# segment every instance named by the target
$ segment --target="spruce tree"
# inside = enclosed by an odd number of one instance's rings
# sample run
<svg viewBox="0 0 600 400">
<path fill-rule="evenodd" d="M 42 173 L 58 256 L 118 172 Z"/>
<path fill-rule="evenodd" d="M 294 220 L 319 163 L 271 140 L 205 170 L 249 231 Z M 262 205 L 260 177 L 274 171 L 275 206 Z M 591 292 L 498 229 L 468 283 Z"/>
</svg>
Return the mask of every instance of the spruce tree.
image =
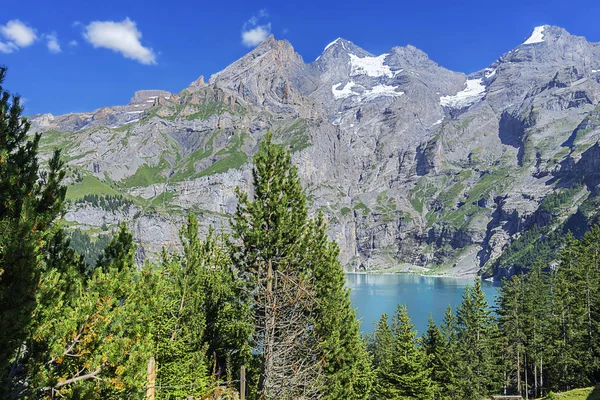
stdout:
<svg viewBox="0 0 600 400">
<path fill-rule="evenodd" d="M 450 369 L 449 347 L 440 329 L 430 315 L 428 322 L 428 327 L 423 339 L 423 348 L 428 358 L 427 366 L 431 373 L 431 377 L 433 388 L 433 399 L 450 399 L 450 393 L 452 376 Z"/>
<path fill-rule="evenodd" d="M 394 347 L 390 363 L 389 368 L 381 377 L 387 384 L 387 399 L 431 399 L 433 392 L 432 384 L 430 376 L 431 372 L 427 365 L 429 360 L 428 357 L 420 346 L 414 326 L 411 322 L 405 305 L 399 305 L 393 318 L 392 327 L 392 333 L 394 341 Z"/>
<path fill-rule="evenodd" d="M 469 286 L 465 289 L 462 302 L 457 313 L 458 337 L 458 351 L 459 355 L 458 374 L 459 378 L 458 385 L 464 399 L 478 399 L 490 393 L 496 392 L 502 385 L 500 366 L 500 348 L 497 341 L 498 335 L 497 325 L 486 299 L 479 280 L 476 280 L 473 287 Z"/>
<path fill-rule="evenodd" d="M 392 365 L 392 358 L 394 351 L 394 338 L 389 323 L 389 319 L 388 315 L 384 313 L 376 324 L 373 336 L 373 340 L 370 346 L 370 350 L 373 356 L 373 364 L 375 375 L 372 398 L 377 399 L 390 398 L 392 395 L 392 384 L 386 378 L 391 371 Z"/>
</svg>

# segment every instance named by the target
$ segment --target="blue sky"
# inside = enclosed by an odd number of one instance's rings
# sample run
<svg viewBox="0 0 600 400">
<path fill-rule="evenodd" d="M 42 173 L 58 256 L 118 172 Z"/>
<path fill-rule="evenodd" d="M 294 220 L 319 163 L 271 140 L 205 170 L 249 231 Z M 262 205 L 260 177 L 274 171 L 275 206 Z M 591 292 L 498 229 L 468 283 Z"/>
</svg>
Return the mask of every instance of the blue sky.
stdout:
<svg viewBox="0 0 600 400">
<path fill-rule="evenodd" d="M 148 0 L 120 1 L 111 0 L 82 2 L 59 0 L 51 1 L 31 0 L 24 6 L 22 2 L 4 2 L 0 15 L 0 63 L 10 68 L 4 87 L 25 97 L 26 114 L 51 112 L 56 115 L 70 112 L 90 111 L 103 106 L 126 104 L 137 89 L 162 89 L 177 93 L 202 74 L 208 77 L 242 56 L 265 34 L 273 33 L 277 39 L 288 39 L 306 62 L 313 61 L 327 44 L 338 37 L 347 39 L 375 54 L 381 54 L 394 46 L 411 44 L 423 50 L 435 61 L 447 68 L 468 73 L 484 68 L 502 54 L 520 44 L 536 26 L 546 24 L 562 26 L 573 34 L 585 36 L 591 41 L 600 41 L 600 0 L 580 0 L 575 4 L 566 0 L 506 0 L 502 1 L 460 0 L 381 1 L 377 2 L 350 0 L 261 1 L 255 2 L 234 0 L 213 2 Z"/>
</svg>

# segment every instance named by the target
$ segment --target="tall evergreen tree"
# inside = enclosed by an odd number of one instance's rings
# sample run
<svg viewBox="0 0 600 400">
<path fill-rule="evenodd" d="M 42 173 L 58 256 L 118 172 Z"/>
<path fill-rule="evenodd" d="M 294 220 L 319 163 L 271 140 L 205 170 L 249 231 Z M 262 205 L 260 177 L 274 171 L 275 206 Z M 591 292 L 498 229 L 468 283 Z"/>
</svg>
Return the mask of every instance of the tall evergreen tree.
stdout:
<svg viewBox="0 0 600 400">
<path fill-rule="evenodd" d="M 394 348 L 390 362 L 389 369 L 380 377 L 387 384 L 387 399 L 431 399 L 433 394 L 432 382 L 430 377 L 431 371 L 428 367 L 428 357 L 420 346 L 414 326 L 411 322 L 405 305 L 399 305 L 393 319 L 392 326 L 392 332 L 394 339 Z"/>
<path fill-rule="evenodd" d="M 320 392 L 322 385 L 321 363 L 319 357 L 320 347 L 314 331 L 316 312 L 316 296 L 313 274 L 308 269 L 306 246 L 308 227 L 306 200 L 295 168 L 291 163 L 291 155 L 280 146 L 273 143 L 270 132 L 263 142 L 254 158 L 253 179 L 254 194 L 251 201 L 248 195 L 238 190 L 238 206 L 232 223 L 233 237 L 232 256 L 237 268 L 246 275 L 249 285 L 248 289 L 253 295 L 255 353 L 259 356 L 260 370 L 258 389 L 260 398 L 310 398 Z"/>
<path fill-rule="evenodd" d="M 66 190 L 61 184 L 64 174 L 63 164 L 60 160 L 60 152 L 56 151 L 50 160 L 48 170 L 43 172 L 39 170 L 38 157 L 40 134 L 28 136 L 30 123 L 21 116 L 23 110 L 18 96 L 11 96 L 2 86 L 6 73 L 6 68 L 0 66 L 0 231 L 0 321 L 0 388 L 10 387 L 8 376 L 14 374 L 14 368 L 20 364 L 19 357 L 23 354 L 22 347 L 26 337 L 26 329 L 29 324 L 35 305 L 36 292 L 44 259 L 44 249 L 50 236 L 49 229 L 60 213 Z"/>
<path fill-rule="evenodd" d="M 504 389 L 507 394 L 514 392 L 520 395 L 524 393 L 523 376 L 524 370 L 526 370 L 524 360 L 526 338 L 525 335 L 525 326 L 527 323 L 527 317 L 524 312 L 524 306 L 525 284 L 521 276 L 517 275 L 505 281 L 503 286 L 499 290 L 499 326 L 503 333 L 502 339 L 505 350 L 504 356 L 505 360 L 504 364 L 505 368 L 505 380 Z"/>
<path fill-rule="evenodd" d="M 474 287 L 468 286 L 464 292 L 462 302 L 457 313 L 459 363 L 458 368 L 458 385 L 464 399 L 478 399 L 490 393 L 496 392 L 502 385 L 502 380 L 499 367 L 500 363 L 499 357 L 498 334 L 497 325 L 487 302 L 479 280 L 476 279 Z"/>
<path fill-rule="evenodd" d="M 343 398 L 360 400 L 368 398 L 372 383 L 371 362 L 364 341 L 360 338 L 359 325 L 355 311 L 351 307 L 349 289 L 345 288 L 345 276 L 339 260 L 339 248 L 335 242 L 329 241 L 323 216 L 319 213 L 316 219 L 309 224 L 308 244 L 307 248 L 309 267 L 314 275 L 317 301 L 315 324 L 315 332 L 320 339 L 320 347 L 323 354 L 325 385 L 321 398 L 334 400 Z"/>
<path fill-rule="evenodd" d="M 423 348 L 428 358 L 427 366 L 431 373 L 431 377 L 433 389 L 433 399 L 450 399 L 452 378 L 450 362 L 449 347 L 443 335 L 441 330 L 434 321 L 432 316 L 429 317 L 427 331 L 423 339 Z"/>
</svg>

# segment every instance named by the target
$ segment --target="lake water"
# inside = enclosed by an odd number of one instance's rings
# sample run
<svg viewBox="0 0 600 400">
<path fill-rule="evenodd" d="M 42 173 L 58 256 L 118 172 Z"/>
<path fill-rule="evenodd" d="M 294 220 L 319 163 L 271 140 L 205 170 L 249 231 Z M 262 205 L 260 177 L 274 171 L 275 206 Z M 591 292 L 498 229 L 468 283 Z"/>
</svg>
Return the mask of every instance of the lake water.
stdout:
<svg viewBox="0 0 600 400">
<path fill-rule="evenodd" d="M 412 321 L 419 334 L 425 333 L 429 316 L 431 313 L 437 323 L 441 322 L 448 305 L 452 306 L 455 312 L 462 299 L 462 293 L 467 285 L 473 285 L 474 280 L 452 278 L 430 277 L 407 274 L 361 274 L 347 273 L 347 285 L 351 290 L 351 299 L 353 307 L 357 310 L 357 316 L 361 322 L 361 329 L 363 333 L 372 332 L 374 323 L 379 320 L 381 314 L 385 312 L 391 317 L 395 312 L 398 304 L 405 304 Z M 483 281 L 482 286 L 490 305 L 493 305 L 499 284 Z"/>
</svg>

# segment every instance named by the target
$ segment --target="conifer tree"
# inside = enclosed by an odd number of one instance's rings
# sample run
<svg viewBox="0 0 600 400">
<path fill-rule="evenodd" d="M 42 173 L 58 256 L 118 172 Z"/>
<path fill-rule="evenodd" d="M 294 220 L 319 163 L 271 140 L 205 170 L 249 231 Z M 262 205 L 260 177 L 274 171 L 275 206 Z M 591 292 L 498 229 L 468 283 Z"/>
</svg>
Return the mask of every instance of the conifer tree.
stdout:
<svg viewBox="0 0 600 400">
<path fill-rule="evenodd" d="M 399 305 L 393 319 L 392 326 L 392 333 L 394 341 L 394 347 L 390 362 L 389 369 L 382 374 L 381 378 L 387 385 L 387 399 L 431 399 L 433 394 L 432 382 L 430 376 L 431 372 L 427 365 L 428 363 L 428 357 L 420 346 L 414 326 L 411 322 L 405 305 Z"/>
<path fill-rule="evenodd" d="M 497 326 L 486 299 L 479 280 L 476 280 L 473 287 L 469 286 L 465 289 L 462 302 L 457 313 L 459 363 L 458 368 L 458 385 L 463 399 L 478 399 L 490 393 L 496 392 L 502 385 L 499 356 L 500 348 L 497 341 L 498 332 Z"/>
<path fill-rule="evenodd" d="M 40 134 L 28 136 L 30 123 L 21 116 L 23 110 L 18 96 L 11 96 L 2 86 L 6 73 L 6 68 L 0 66 L 0 231 L 0 321 L 0 390 L 9 388 L 8 375 L 14 373 L 14 368 L 19 365 L 26 333 L 35 305 L 36 292 L 44 259 L 44 248 L 50 236 L 49 230 L 61 210 L 66 188 L 61 184 L 64 174 L 63 164 L 60 160 L 60 152 L 56 151 L 50 160 L 48 170 L 43 172 L 39 170 L 38 157 Z"/>
<path fill-rule="evenodd" d="M 516 275 L 506 281 L 499 291 L 499 326 L 503 333 L 502 339 L 505 350 L 504 355 L 505 375 L 506 377 L 504 386 L 505 392 L 510 393 L 514 392 L 521 395 L 524 389 L 523 371 L 527 369 L 524 366 L 524 357 L 526 341 L 525 330 L 525 326 L 527 322 L 527 317 L 524 312 L 524 306 L 525 284 L 521 276 Z"/>
<path fill-rule="evenodd" d="M 430 314 L 427 331 L 423 339 L 423 348 L 428 358 L 427 366 L 431 373 L 431 377 L 433 389 L 433 399 L 450 399 L 450 393 L 451 374 L 450 370 L 448 346 L 440 329 Z"/>
<path fill-rule="evenodd" d="M 394 338 L 389 323 L 389 317 L 385 312 L 376 324 L 373 336 L 373 340 L 370 346 L 370 350 L 373 356 L 373 364 L 375 375 L 372 398 L 377 399 L 390 398 L 392 395 L 392 385 L 386 378 L 391 371 L 392 365 L 392 358 L 394 351 Z"/>
<path fill-rule="evenodd" d="M 111 248 L 122 250 L 111 252 L 111 261 L 94 270 L 89 280 L 68 278 L 75 272 L 53 268 L 42 275 L 30 343 L 29 374 L 29 396 L 36 398 L 93 398 L 114 399 L 142 397 L 146 383 L 146 365 L 154 353 L 152 319 L 156 310 L 160 308 L 160 294 L 165 289 L 160 287 L 159 274 L 147 265 L 139 271 L 133 263 L 134 247 L 129 247 L 130 234 L 123 226 L 111 242 Z M 71 260 L 71 271 L 79 266 L 81 259 L 77 256 Z"/>
<path fill-rule="evenodd" d="M 252 198 L 238 190 L 239 202 L 233 222 L 232 258 L 237 268 L 246 276 L 249 291 L 253 294 L 252 304 L 255 328 L 253 335 L 261 366 L 258 391 L 263 398 L 310 398 L 314 396 L 327 399 L 347 398 L 362 399 L 367 398 L 371 385 L 370 360 L 352 308 L 341 265 L 338 260 L 339 250 L 336 244 L 328 240 L 324 218 L 320 215 L 311 221 L 308 217 L 305 197 L 296 169 L 291 163 L 291 155 L 280 146 L 273 143 L 269 132 L 254 159 Z"/>
<path fill-rule="evenodd" d="M 317 300 L 315 324 L 315 332 L 320 339 L 320 347 L 323 354 L 325 385 L 321 398 L 334 400 L 343 398 L 362 399 L 368 398 L 372 382 L 371 363 L 364 341 L 360 338 L 359 325 L 355 312 L 351 307 L 349 291 L 345 286 L 345 278 L 342 266 L 339 261 L 339 248 L 335 242 L 329 241 L 323 217 L 320 212 L 316 219 L 309 224 L 308 246 L 307 247 L 309 267 L 315 278 L 315 292 Z"/>
<path fill-rule="evenodd" d="M 291 155 L 280 146 L 273 143 L 269 132 L 254 158 L 252 198 L 238 190 L 238 206 L 232 224 L 233 236 L 232 257 L 237 268 L 247 277 L 249 290 L 253 295 L 255 353 L 259 359 L 260 367 L 258 387 L 258 395 L 265 399 L 311 398 L 322 390 L 322 367 L 318 339 L 314 332 L 316 313 L 316 298 L 314 276 L 308 268 L 307 251 L 308 230 L 306 200 L 295 168 L 291 163 Z"/>
</svg>

